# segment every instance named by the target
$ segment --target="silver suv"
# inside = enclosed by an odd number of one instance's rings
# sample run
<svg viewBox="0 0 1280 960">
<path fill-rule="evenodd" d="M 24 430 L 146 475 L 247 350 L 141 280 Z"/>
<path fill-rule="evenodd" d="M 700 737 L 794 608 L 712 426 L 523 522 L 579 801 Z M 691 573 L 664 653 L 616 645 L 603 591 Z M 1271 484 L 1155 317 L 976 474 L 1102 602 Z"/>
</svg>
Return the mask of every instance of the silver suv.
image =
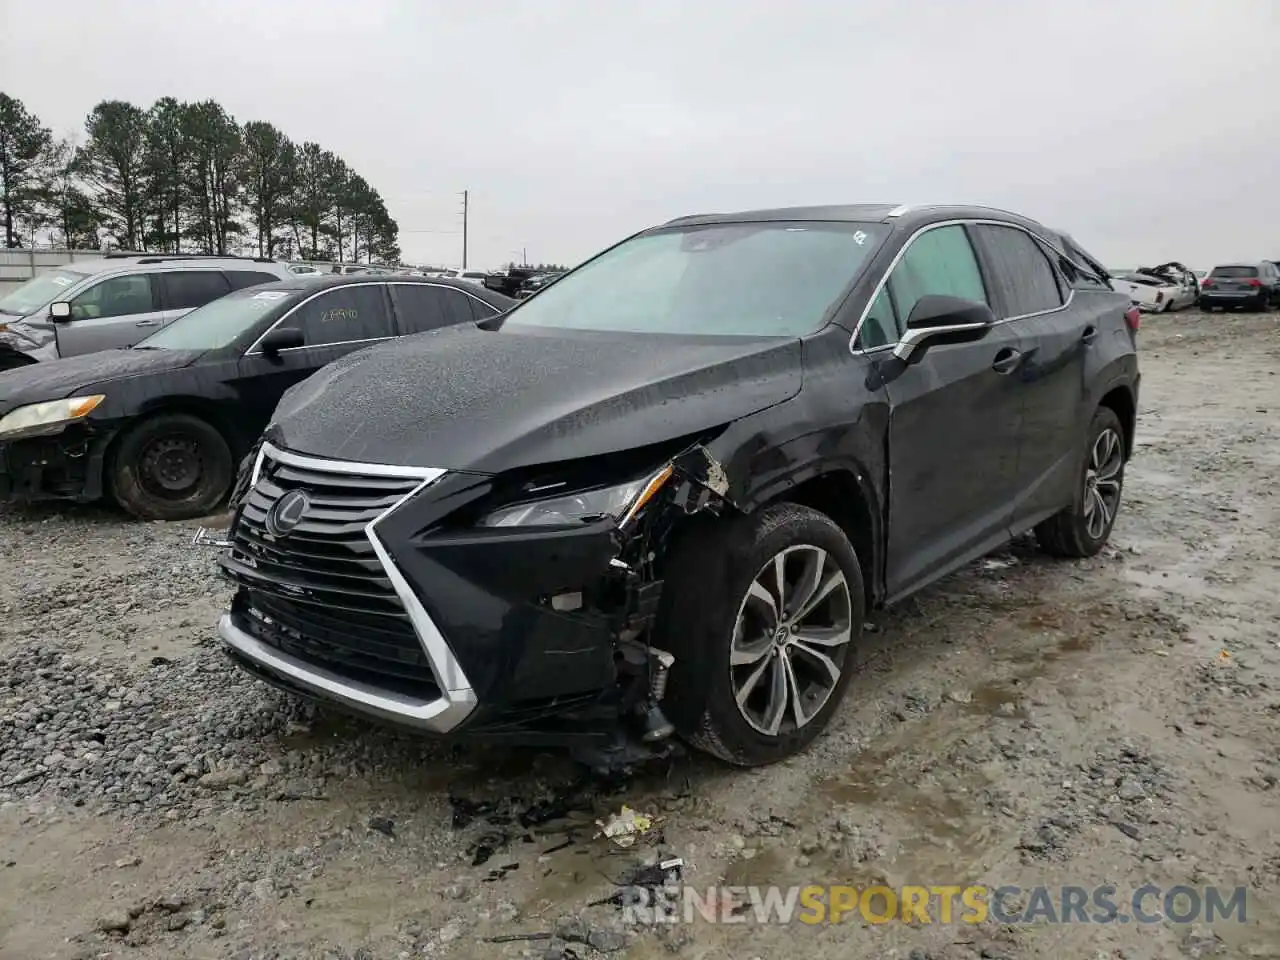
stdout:
<svg viewBox="0 0 1280 960">
<path fill-rule="evenodd" d="M 237 289 L 285 279 L 298 279 L 285 264 L 265 258 L 220 257 L 197 255 L 133 255 L 107 254 L 104 258 L 80 261 L 40 274 L 0 296 L 0 371 L 34 362 L 132 346 L 185 313 Z"/>
</svg>

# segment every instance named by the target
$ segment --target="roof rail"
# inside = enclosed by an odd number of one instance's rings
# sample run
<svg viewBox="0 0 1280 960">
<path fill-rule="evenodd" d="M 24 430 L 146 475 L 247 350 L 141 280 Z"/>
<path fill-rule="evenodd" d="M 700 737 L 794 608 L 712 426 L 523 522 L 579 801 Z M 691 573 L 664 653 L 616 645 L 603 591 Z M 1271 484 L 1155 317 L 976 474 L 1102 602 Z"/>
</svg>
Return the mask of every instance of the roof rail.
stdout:
<svg viewBox="0 0 1280 960">
<path fill-rule="evenodd" d="M 912 209 L 912 204 L 901 204 L 892 209 L 885 215 L 887 219 L 897 218 L 903 216 Z"/>
<path fill-rule="evenodd" d="M 247 262 L 268 263 L 276 263 L 274 259 L 269 257 L 222 254 L 183 253 L 169 254 L 123 253 L 114 252 L 105 254 L 104 259 L 137 259 L 139 263 L 145 263 L 150 264 L 171 261 L 212 259 L 221 260 L 242 260 Z"/>
</svg>

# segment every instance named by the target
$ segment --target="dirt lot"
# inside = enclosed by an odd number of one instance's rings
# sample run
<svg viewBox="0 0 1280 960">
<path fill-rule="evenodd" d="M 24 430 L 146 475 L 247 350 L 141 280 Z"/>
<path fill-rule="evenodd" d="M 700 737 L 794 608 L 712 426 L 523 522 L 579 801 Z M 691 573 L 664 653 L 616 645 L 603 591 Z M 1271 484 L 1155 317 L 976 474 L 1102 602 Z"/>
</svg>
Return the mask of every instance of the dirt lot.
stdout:
<svg viewBox="0 0 1280 960">
<path fill-rule="evenodd" d="M 132 524 L 100 511 L 38 508 L 0 515 L 0 957 L 261 958 L 535 957 L 866 958 L 1280 957 L 1280 563 L 1275 534 L 1280 465 L 1280 319 L 1189 314 L 1145 322 L 1139 441 L 1111 551 L 1087 563 L 1049 562 L 1027 544 L 977 564 L 876 620 L 862 651 L 863 668 L 832 731 L 802 758 L 767 770 L 740 772 L 696 756 L 618 784 L 580 783 L 563 757 L 529 751 L 451 750 L 310 711 L 224 665 L 211 629 L 226 597 L 208 553 L 187 548 L 192 525 Z M 855 916 L 836 926 L 628 925 L 606 898 L 636 859 L 679 855 L 692 885 L 846 883 L 1118 886 L 1120 903 L 1141 884 L 1248 887 L 1245 924 L 867 924 Z M 664 818 L 654 843 L 612 850 L 591 824 L 623 803 Z M 492 943 L 484 937 L 554 932 L 557 938 Z M 542 801 L 571 799 L 569 816 Z"/>
</svg>

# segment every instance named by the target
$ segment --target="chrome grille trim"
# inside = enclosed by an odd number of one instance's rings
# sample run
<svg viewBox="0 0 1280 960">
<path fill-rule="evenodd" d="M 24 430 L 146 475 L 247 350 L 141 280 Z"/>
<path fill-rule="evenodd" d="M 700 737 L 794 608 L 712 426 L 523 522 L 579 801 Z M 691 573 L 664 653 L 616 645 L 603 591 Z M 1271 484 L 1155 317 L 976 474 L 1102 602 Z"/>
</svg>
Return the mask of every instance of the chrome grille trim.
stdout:
<svg viewBox="0 0 1280 960">
<path fill-rule="evenodd" d="M 332 474 L 418 480 L 413 488 L 367 524 L 363 529 L 378 561 L 407 614 L 414 632 L 423 649 L 442 696 L 429 701 L 415 700 L 342 678 L 266 645 L 235 625 L 230 614 L 222 617 L 217 628 L 223 641 L 243 656 L 283 675 L 303 686 L 362 710 L 439 733 L 447 733 L 467 718 L 476 706 L 476 694 L 451 648 L 399 570 L 376 531 L 380 523 L 447 471 L 437 468 L 414 468 L 333 460 L 289 452 L 264 442 L 255 461 L 250 487 L 257 485 L 266 458 L 288 466 Z"/>
</svg>

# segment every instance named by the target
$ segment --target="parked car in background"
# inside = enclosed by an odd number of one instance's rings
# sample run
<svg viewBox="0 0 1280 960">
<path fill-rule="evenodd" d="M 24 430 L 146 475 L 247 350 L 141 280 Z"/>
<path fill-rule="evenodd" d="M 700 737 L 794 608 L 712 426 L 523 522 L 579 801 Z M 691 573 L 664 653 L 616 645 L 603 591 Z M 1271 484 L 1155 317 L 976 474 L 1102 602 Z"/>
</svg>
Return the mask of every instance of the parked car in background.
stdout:
<svg viewBox="0 0 1280 960">
<path fill-rule="evenodd" d="M 1280 269 L 1268 260 L 1250 263 L 1234 263 L 1215 266 L 1201 283 L 1199 301 L 1201 307 L 1210 312 L 1216 308 L 1229 309 L 1247 309 L 1266 312 L 1273 305 L 1280 304 Z"/>
<path fill-rule="evenodd" d="M 0 499 L 94 501 L 106 495 L 142 519 L 180 520 L 209 513 L 226 497 L 237 465 L 265 425 L 282 392 L 321 367 L 364 346 L 456 323 L 469 323 L 495 315 L 514 303 L 484 289 L 443 281 L 354 277 L 292 279 L 232 293 L 187 314 L 131 349 L 49 361 L 0 374 Z"/>
<path fill-rule="evenodd" d="M 312 264 L 303 263 L 301 264 L 291 264 L 288 269 L 293 273 L 300 276 L 321 276 L 325 274 L 320 268 Z"/>
<path fill-rule="evenodd" d="M 549 272 L 531 276 L 523 285 L 517 295 L 521 299 L 529 296 L 558 279 L 562 274 L 559 272 Z"/>
<path fill-rule="evenodd" d="M 896 207 L 866 204 L 685 217 L 642 232 L 598 255 L 495 320 L 459 325 L 365 351 L 324 369 L 285 393 L 240 484 L 222 567 L 238 589 L 218 629 L 229 653 L 248 671 L 281 687 L 432 734 L 610 746 L 664 743 L 674 732 L 736 765 L 768 764 L 801 750 L 828 724 L 855 673 L 866 606 L 895 602 L 1030 529 L 1049 553 L 1076 558 L 1097 554 L 1111 533 L 1133 444 L 1139 385 L 1136 307 L 1059 248 L 1040 223 L 980 207 Z"/>
<path fill-rule="evenodd" d="M 1112 277 L 1113 288 L 1126 293 L 1142 309 L 1149 312 L 1168 312 L 1196 305 L 1200 293 L 1199 282 L 1193 273 L 1180 263 L 1171 262 L 1153 268 L 1141 267 L 1136 270 L 1117 274 Z"/>
<path fill-rule="evenodd" d="M 189 312 L 232 291 L 293 277 L 288 265 L 265 258 L 215 257 L 161 254 L 141 256 L 109 254 L 100 259 L 79 261 L 38 275 L 0 297 L 0 371 L 61 357 L 70 357 L 135 344 Z"/>
<path fill-rule="evenodd" d="M 467 270 L 449 270 L 444 272 L 444 276 L 450 279 L 473 284 L 483 286 L 488 273 L 483 271 Z"/>
</svg>

